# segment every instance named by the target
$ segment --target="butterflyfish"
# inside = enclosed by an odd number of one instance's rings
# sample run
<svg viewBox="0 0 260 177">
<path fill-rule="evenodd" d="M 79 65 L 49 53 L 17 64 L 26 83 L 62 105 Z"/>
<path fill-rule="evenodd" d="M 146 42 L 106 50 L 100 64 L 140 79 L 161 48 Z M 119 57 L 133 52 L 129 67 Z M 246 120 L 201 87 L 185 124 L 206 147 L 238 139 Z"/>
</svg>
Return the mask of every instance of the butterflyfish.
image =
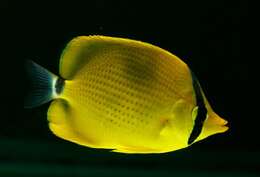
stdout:
<svg viewBox="0 0 260 177">
<path fill-rule="evenodd" d="M 71 40 L 64 49 L 60 58 L 59 69 L 59 76 L 54 74 L 32 61 L 28 61 L 28 67 L 33 83 L 32 91 L 25 100 L 25 107 L 35 107 L 51 101 L 47 115 L 49 128 L 58 137 L 87 147 L 108 149 L 115 152 L 128 153 L 163 153 L 173 151 L 187 147 L 194 143 L 214 134 L 222 133 L 228 130 L 227 121 L 222 118 L 215 113 L 208 102 L 197 78 L 185 63 L 175 55 L 161 48 L 151 44 L 134 40 L 114 37 L 100 36 L 80 36 Z"/>
</svg>

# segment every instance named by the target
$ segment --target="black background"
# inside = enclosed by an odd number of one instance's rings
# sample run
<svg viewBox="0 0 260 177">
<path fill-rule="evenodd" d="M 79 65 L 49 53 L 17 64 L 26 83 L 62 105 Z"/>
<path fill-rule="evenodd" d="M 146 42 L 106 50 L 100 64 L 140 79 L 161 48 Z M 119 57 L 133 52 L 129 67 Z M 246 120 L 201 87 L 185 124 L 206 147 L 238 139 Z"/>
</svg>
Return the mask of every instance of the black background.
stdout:
<svg viewBox="0 0 260 177">
<path fill-rule="evenodd" d="M 67 1 L 12 1 L 4 0 L 0 2 L 1 62 L 1 118 L 0 141 L 0 176 L 89 176 L 131 176 L 135 175 L 150 176 L 180 176 L 227 175 L 246 176 L 260 174 L 257 168 L 260 164 L 259 139 L 259 116 L 252 113 L 253 83 L 250 79 L 251 67 L 251 61 L 244 53 L 247 44 L 242 42 L 247 22 L 248 8 L 247 1 L 190 1 L 186 0 L 178 1 L 107 1 L 103 0 Z M 104 150 L 97 150 L 79 146 L 55 137 L 48 129 L 46 115 L 48 104 L 35 109 L 23 109 L 23 98 L 26 91 L 26 85 L 24 73 L 24 60 L 29 59 L 33 60 L 57 74 L 59 57 L 66 43 L 74 37 L 81 35 L 93 35 L 95 34 L 122 37 L 136 39 L 154 44 L 172 52 L 184 60 L 196 74 L 200 81 L 209 101 L 216 112 L 229 121 L 230 130 L 226 133 L 213 136 L 193 145 L 189 148 L 165 154 L 149 155 L 128 155 L 112 153 Z"/>
</svg>

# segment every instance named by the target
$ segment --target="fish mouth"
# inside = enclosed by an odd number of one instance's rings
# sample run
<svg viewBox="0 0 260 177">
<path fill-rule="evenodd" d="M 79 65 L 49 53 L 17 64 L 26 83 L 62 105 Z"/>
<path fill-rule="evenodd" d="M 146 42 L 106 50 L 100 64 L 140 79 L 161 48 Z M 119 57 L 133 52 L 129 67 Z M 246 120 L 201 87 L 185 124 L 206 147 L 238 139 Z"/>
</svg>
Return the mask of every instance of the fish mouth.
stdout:
<svg viewBox="0 0 260 177">
<path fill-rule="evenodd" d="M 223 123 L 223 127 L 224 126 L 228 127 L 229 124 L 228 121 L 224 120 L 226 121 Z"/>
<path fill-rule="evenodd" d="M 229 128 L 229 122 L 226 120 L 222 118 L 221 117 L 221 122 L 219 122 L 220 130 L 220 132 L 224 132 L 228 130 Z"/>
<path fill-rule="evenodd" d="M 229 129 L 229 125 L 228 121 L 225 120 L 225 121 L 222 125 L 221 127 L 223 132 L 227 131 Z"/>
</svg>

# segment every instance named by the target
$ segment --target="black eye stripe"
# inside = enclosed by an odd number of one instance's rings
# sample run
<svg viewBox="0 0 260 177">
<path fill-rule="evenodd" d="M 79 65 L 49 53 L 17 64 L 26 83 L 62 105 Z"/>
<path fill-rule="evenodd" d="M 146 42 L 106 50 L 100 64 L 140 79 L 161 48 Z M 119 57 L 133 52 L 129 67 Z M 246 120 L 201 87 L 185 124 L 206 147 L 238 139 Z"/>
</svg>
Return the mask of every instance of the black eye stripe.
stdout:
<svg viewBox="0 0 260 177">
<path fill-rule="evenodd" d="M 195 121 L 193 129 L 188 140 L 188 144 L 189 144 L 193 143 L 200 134 L 203 126 L 203 124 L 207 116 L 207 110 L 204 103 L 202 92 L 200 88 L 199 82 L 198 81 L 194 74 L 191 71 L 192 78 L 192 82 L 195 93 L 196 99 L 196 104 L 198 107 L 198 113 L 196 119 L 195 117 Z"/>
</svg>

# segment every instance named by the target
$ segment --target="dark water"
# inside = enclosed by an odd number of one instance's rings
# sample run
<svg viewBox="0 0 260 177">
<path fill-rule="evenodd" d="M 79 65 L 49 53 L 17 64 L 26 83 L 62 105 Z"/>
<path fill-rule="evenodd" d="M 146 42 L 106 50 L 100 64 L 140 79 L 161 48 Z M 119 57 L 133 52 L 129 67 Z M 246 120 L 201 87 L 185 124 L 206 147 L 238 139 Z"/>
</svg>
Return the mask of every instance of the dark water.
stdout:
<svg viewBox="0 0 260 177">
<path fill-rule="evenodd" d="M 145 1 L 87 1 L 80 2 L 72 1 L 68 2 L 44 1 L 12 1 L 4 0 L 0 2 L 1 66 L 1 114 L 0 143 L 0 176 L 21 177 L 45 176 L 66 177 L 73 176 L 77 177 L 86 176 L 190 176 L 260 176 L 259 116 L 253 114 L 252 107 L 255 92 L 251 91 L 255 84 L 250 76 L 251 70 L 251 59 L 246 57 L 244 50 L 246 46 L 242 41 L 247 20 L 248 11 L 247 1 L 173 1 L 167 3 L 159 1 L 155 2 Z M 72 38 L 79 35 L 89 35 L 98 34 L 131 38 L 153 43 L 172 52 L 184 60 L 192 69 L 199 79 L 204 90 L 215 111 L 230 122 L 230 130 L 226 133 L 213 136 L 188 148 L 167 154 L 147 155 L 129 155 L 112 153 L 104 150 L 96 150 L 82 147 L 55 137 L 48 129 L 46 117 L 47 105 L 34 109 L 23 110 L 23 97 L 26 86 L 24 77 L 23 64 L 26 59 L 32 59 L 57 74 L 59 56 L 66 43 Z"/>
</svg>

